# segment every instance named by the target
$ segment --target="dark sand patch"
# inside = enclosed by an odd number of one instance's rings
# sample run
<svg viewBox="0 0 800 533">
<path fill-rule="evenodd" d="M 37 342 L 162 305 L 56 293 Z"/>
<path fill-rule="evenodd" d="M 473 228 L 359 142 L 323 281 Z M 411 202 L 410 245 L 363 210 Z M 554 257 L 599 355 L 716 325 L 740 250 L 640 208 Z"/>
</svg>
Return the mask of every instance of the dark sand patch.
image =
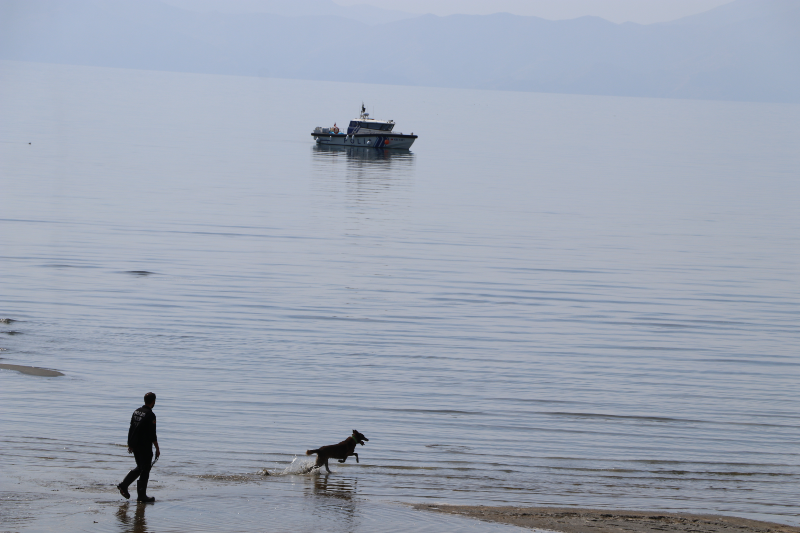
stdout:
<svg viewBox="0 0 800 533">
<path fill-rule="evenodd" d="M 421 504 L 413 506 L 417 509 L 434 511 L 465 516 L 482 520 L 507 524 L 534 529 L 545 529 L 568 533 L 619 533 L 626 530 L 635 533 L 659 533 L 663 532 L 690 533 L 800 533 L 800 528 L 785 525 L 727 516 L 653 512 L 604 510 L 572 508 L 467 506 Z"/>
<path fill-rule="evenodd" d="M 36 367 L 6 364 L 0 364 L 0 369 L 13 370 L 25 374 L 43 377 L 54 377 L 63 376 L 64 374 L 58 371 Z"/>
<path fill-rule="evenodd" d="M 132 271 L 125 271 L 125 273 L 138 276 L 145 276 L 152 275 L 155 273 L 153 272 L 141 270 L 134 270 Z"/>
</svg>

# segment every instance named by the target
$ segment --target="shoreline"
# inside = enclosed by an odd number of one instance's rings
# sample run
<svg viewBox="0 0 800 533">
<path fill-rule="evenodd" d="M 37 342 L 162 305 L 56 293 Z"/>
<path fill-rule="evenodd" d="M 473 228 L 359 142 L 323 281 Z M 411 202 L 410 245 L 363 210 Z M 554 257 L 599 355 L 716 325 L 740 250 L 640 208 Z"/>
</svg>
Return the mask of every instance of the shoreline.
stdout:
<svg viewBox="0 0 800 533">
<path fill-rule="evenodd" d="M 613 510 L 573 508 L 501 506 L 440 505 L 432 504 L 415 504 L 414 509 L 468 517 L 485 521 L 505 524 L 534 529 L 543 529 L 565 533 L 618 533 L 627 531 L 637 533 L 661 533 L 665 532 L 685 533 L 800 533 L 800 527 L 722 515 Z"/>
</svg>

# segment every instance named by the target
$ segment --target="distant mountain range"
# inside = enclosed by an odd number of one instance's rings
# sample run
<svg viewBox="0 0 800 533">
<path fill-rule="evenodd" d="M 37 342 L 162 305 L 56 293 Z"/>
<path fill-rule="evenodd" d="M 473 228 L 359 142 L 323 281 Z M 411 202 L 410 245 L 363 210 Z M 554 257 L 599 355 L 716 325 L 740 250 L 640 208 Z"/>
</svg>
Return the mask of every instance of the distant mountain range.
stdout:
<svg viewBox="0 0 800 533">
<path fill-rule="evenodd" d="M 233 2 L 209 0 L 0 0 L 0 59 L 142 69 L 391 84 L 587 94 L 780 102 L 800 102 L 800 0 L 738 0 L 710 11 L 668 23 L 646 25 L 616 24 L 594 17 L 557 21 L 503 14 L 487 15 L 417 16 L 365 6 L 341 7 L 328 0 L 237 0 Z"/>
<path fill-rule="evenodd" d="M 420 15 L 400 11 L 383 9 L 368 5 L 342 6 L 331 0 L 161 0 L 167 4 L 184 9 L 204 13 L 216 12 L 226 14 L 270 14 L 294 17 L 305 16 L 334 16 L 352 19 L 368 24 L 381 24 L 416 17 Z"/>
</svg>

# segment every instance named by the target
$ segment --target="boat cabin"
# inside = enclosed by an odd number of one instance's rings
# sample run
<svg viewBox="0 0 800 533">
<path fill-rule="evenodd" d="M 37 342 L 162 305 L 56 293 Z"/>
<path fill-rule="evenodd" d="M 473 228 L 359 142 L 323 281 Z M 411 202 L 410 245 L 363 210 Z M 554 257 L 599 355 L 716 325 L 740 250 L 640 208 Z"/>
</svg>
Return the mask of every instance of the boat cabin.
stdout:
<svg viewBox="0 0 800 533">
<path fill-rule="evenodd" d="M 380 131 L 389 132 L 394 128 L 395 124 L 393 120 L 383 121 L 369 118 L 369 113 L 366 113 L 362 105 L 362 112 L 359 118 L 351 121 L 348 127 L 347 134 L 349 135 L 355 133 L 368 133 Z"/>
</svg>

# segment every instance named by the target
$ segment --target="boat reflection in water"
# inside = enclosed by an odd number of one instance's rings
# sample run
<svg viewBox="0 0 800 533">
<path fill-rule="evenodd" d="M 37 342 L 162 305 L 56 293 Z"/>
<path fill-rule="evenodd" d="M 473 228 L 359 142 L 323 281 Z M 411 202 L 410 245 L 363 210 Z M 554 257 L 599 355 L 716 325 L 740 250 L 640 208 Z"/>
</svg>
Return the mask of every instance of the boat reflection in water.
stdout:
<svg viewBox="0 0 800 533">
<path fill-rule="evenodd" d="M 415 166 L 415 154 L 407 150 L 401 150 L 315 145 L 312 149 L 312 166 L 318 188 L 325 190 L 332 199 L 344 194 L 348 202 L 354 202 L 363 207 L 371 205 L 385 209 L 396 203 L 396 207 L 408 204 L 413 186 Z"/>
<path fill-rule="evenodd" d="M 413 161 L 414 157 L 413 153 L 407 150 L 398 150 L 363 147 L 337 146 L 315 145 L 312 150 L 322 157 L 328 156 L 335 157 L 344 155 L 350 160 L 378 161 L 391 162 L 406 162 Z"/>
<path fill-rule="evenodd" d="M 411 173 L 414 166 L 415 154 L 406 150 L 395 150 L 368 148 L 314 145 L 313 150 L 314 165 L 318 170 L 335 171 L 345 168 L 350 172 L 364 170 L 374 177 L 400 178 Z"/>
</svg>

